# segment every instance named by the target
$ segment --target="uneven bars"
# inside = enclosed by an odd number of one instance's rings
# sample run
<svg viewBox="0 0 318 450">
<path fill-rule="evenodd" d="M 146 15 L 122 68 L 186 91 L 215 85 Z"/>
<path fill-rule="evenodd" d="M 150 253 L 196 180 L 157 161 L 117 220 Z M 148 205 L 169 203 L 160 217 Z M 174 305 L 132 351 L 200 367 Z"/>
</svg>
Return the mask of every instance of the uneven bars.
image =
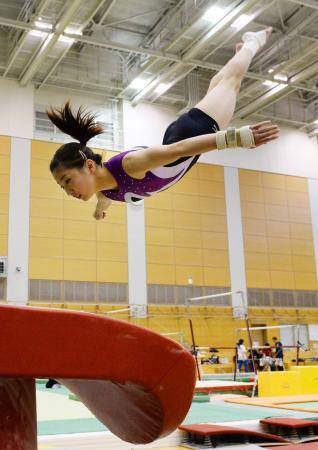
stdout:
<svg viewBox="0 0 318 450">
<path fill-rule="evenodd" d="M 229 292 L 217 294 L 213 294 L 205 296 L 200 297 L 196 297 L 188 298 L 186 299 L 186 303 L 188 303 L 192 301 L 196 301 L 213 298 L 221 297 L 225 296 L 229 296 L 233 294 L 240 293 L 242 293 L 242 291 L 231 291 Z"/>
<path fill-rule="evenodd" d="M 122 308 L 124 309 L 113 310 L 105 312 L 107 314 L 112 314 L 122 312 L 131 311 L 135 309 L 135 308 L 133 305 L 132 307 Z"/>
<path fill-rule="evenodd" d="M 291 324 L 291 325 L 273 326 L 265 326 L 253 327 L 249 327 L 250 330 L 270 329 L 284 328 L 297 327 L 300 325 L 298 324 Z M 238 328 L 237 331 L 245 331 L 248 329 L 246 328 Z"/>
</svg>

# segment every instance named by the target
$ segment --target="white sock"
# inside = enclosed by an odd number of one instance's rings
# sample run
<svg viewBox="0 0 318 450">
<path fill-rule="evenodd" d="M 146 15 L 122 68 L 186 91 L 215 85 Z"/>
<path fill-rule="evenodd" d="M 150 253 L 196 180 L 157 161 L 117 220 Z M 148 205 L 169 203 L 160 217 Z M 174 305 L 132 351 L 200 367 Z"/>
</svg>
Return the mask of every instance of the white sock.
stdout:
<svg viewBox="0 0 318 450">
<path fill-rule="evenodd" d="M 246 32 L 242 37 L 244 44 L 242 48 L 249 49 L 252 53 L 253 58 L 258 51 L 259 51 L 262 46 L 264 46 L 267 40 L 267 34 L 266 30 L 262 30 L 258 32 Z"/>
</svg>

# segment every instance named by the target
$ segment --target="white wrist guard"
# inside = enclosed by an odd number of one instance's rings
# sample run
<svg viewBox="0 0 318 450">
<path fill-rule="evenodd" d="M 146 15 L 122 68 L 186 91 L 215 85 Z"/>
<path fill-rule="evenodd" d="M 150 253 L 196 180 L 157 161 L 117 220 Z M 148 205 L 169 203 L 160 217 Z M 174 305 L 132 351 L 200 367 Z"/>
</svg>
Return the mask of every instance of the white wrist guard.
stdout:
<svg viewBox="0 0 318 450">
<path fill-rule="evenodd" d="M 238 129 L 232 127 L 224 131 L 220 131 L 216 133 L 216 144 L 218 150 L 222 150 L 228 148 L 232 148 L 243 147 L 250 148 L 255 146 L 255 142 L 254 139 L 253 134 L 249 126 L 245 126 Z"/>
</svg>

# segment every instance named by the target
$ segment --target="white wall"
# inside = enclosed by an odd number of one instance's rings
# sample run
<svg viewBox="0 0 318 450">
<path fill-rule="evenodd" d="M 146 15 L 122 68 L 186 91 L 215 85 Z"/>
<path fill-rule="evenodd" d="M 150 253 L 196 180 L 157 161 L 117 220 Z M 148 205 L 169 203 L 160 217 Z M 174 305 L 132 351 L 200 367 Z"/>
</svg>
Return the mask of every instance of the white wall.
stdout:
<svg viewBox="0 0 318 450">
<path fill-rule="evenodd" d="M 33 112 L 34 98 L 34 90 L 33 86 L 21 87 L 18 82 L 4 79 L 0 79 L 0 118 L 0 135 L 5 135 L 23 138 L 32 139 L 33 135 L 33 122 L 34 116 Z"/>
<path fill-rule="evenodd" d="M 139 145 L 151 146 L 161 144 L 164 133 L 169 124 L 176 119 L 176 114 L 177 110 L 173 108 L 155 106 L 151 104 L 139 104 L 135 107 L 132 107 L 128 102 L 124 102 L 123 108 L 124 124 L 124 136 L 125 148 L 127 148 Z"/>
</svg>

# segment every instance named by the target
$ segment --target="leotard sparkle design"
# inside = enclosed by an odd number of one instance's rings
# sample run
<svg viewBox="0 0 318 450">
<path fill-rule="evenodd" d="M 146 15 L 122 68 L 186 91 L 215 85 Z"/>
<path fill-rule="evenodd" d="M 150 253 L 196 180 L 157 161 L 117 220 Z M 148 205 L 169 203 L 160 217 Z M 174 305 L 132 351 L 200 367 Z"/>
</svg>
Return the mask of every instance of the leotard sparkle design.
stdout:
<svg viewBox="0 0 318 450">
<path fill-rule="evenodd" d="M 127 153 L 138 150 L 133 149 L 118 154 L 108 160 L 104 165 L 110 172 L 118 183 L 118 189 L 111 189 L 100 191 L 107 197 L 116 201 L 131 203 L 135 203 L 164 190 L 168 188 L 180 180 L 198 159 L 199 155 L 179 159 L 179 160 L 166 166 L 159 167 L 146 172 L 144 179 L 136 179 L 129 176 L 124 170 L 122 166 L 122 160 Z"/>
</svg>

